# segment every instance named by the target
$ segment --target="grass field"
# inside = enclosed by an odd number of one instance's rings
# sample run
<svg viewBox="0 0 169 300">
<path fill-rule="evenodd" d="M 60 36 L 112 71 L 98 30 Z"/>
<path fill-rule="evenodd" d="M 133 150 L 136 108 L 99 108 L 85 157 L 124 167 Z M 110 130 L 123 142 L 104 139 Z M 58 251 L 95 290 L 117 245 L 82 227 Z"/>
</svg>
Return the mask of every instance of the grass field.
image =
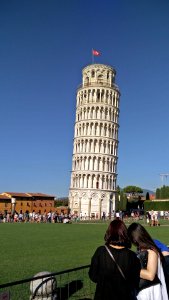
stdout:
<svg viewBox="0 0 169 300">
<path fill-rule="evenodd" d="M 54 272 L 90 264 L 91 257 L 95 251 L 96 247 L 104 243 L 104 234 L 109 223 L 88 224 L 84 223 L 70 224 L 46 224 L 14 223 L 0 223 L 0 284 L 21 279 L 28 278 L 41 271 L 47 271 Z M 162 226 L 158 227 L 146 227 L 152 236 L 153 237 L 159 239 L 164 243 L 169 244 L 169 226 Z"/>
</svg>

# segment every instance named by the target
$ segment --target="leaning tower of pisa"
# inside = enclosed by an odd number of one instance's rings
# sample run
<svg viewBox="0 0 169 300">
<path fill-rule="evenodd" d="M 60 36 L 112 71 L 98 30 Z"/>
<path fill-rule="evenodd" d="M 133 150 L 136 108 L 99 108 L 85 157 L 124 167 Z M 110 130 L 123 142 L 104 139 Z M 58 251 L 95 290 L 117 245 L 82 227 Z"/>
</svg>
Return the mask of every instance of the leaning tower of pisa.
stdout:
<svg viewBox="0 0 169 300">
<path fill-rule="evenodd" d="M 69 207 L 72 213 L 75 213 L 84 217 L 90 217 L 101 218 L 104 212 L 108 216 L 115 208 L 115 200 L 116 190 L 118 149 L 119 109 L 120 92 L 115 82 L 115 77 L 116 73 L 115 69 L 110 66 L 101 64 L 92 64 L 85 67 L 82 71 L 82 84 L 77 88 L 76 109 L 76 116 L 74 134 L 71 180 L 69 192 Z"/>
</svg>

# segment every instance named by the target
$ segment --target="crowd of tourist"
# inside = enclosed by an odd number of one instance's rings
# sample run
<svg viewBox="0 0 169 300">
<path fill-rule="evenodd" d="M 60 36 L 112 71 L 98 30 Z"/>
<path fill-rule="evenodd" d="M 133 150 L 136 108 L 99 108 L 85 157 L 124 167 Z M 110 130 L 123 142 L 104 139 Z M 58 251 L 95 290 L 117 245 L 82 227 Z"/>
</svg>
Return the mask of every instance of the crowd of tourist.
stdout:
<svg viewBox="0 0 169 300">
<path fill-rule="evenodd" d="M 18 222 L 22 223 L 23 222 L 28 223 L 26 222 L 33 223 L 66 223 L 66 220 L 68 223 L 71 219 L 71 215 L 61 213 L 59 214 L 56 212 L 51 212 L 53 211 L 42 213 L 44 214 L 38 213 L 34 212 L 36 211 L 30 212 L 25 212 L 24 214 L 21 210 L 18 214 L 18 212 L 14 212 L 13 214 L 9 212 L 5 213 L 4 214 L 0 212 L 0 222 L 8 223 L 11 222 Z"/>
<path fill-rule="evenodd" d="M 6 212 L 2 213 L 0 210 L 0 222 L 7 223 L 11 222 L 40 223 L 67 223 L 83 221 L 92 220 L 96 220 L 100 219 L 98 214 L 93 213 L 89 216 L 85 213 L 81 212 L 80 214 L 62 213 L 64 212 L 58 213 L 57 211 L 53 212 L 51 211 L 42 213 L 38 213 L 34 211 L 30 212 L 27 211 L 25 212 L 20 211 L 20 212 L 15 211 L 13 214 L 10 212 Z M 133 210 L 130 212 L 124 212 L 117 210 L 119 211 L 112 211 L 111 215 L 104 212 L 102 212 L 101 216 L 101 220 L 103 221 L 116 219 L 120 219 L 126 221 L 136 221 L 141 220 L 144 218 L 149 226 L 160 226 L 160 220 L 161 218 L 165 219 L 169 219 L 169 212 L 165 212 L 151 211 L 147 211 L 145 215 L 138 210 Z"/>
</svg>

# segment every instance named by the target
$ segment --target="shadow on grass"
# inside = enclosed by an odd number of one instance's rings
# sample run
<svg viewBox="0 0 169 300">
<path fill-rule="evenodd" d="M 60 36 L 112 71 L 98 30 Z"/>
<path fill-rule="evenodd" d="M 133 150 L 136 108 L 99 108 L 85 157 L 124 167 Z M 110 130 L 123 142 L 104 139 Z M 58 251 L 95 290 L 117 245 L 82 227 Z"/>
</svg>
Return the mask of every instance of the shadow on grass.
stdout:
<svg viewBox="0 0 169 300">
<path fill-rule="evenodd" d="M 57 293 L 57 300 L 68 300 L 73 294 L 77 292 L 83 288 L 83 282 L 80 280 L 75 280 L 77 281 L 73 281 L 61 288 L 58 288 Z M 81 299 L 79 296 L 78 300 L 92 300 L 89 298 L 87 298 L 84 296 L 83 295 Z"/>
</svg>

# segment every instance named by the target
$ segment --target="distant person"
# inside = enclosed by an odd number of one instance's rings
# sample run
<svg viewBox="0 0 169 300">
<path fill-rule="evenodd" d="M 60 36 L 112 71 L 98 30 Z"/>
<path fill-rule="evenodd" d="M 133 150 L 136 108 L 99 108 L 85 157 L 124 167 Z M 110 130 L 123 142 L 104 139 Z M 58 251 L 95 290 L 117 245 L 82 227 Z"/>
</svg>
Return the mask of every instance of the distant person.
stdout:
<svg viewBox="0 0 169 300">
<path fill-rule="evenodd" d="M 163 268 L 163 260 L 164 262 L 163 256 L 160 250 L 156 245 L 150 235 L 142 225 L 138 223 L 132 223 L 128 228 L 128 234 L 130 238 L 132 243 L 137 247 L 138 252 L 138 256 L 140 260 L 141 264 L 140 280 L 139 287 L 139 292 L 137 296 L 137 300 L 167 300 L 168 298 Z"/>
<path fill-rule="evenodd" d="M 50 210 L 47 214 L 47 220 L 50 224 L 51 222 L 52 214 Z"/>
<path fill-rule="evenodd" d="M 102 215 L 102 220 L 104 220 L 105 222 L 106 217 L 106 213 L 104 211 Z"/>
<path fill-rule="evenodd" d="M 149 211 L 147 211 L 146 214 L 146 220 L 147 224 L 151 226 L 151 215 Z"/>
<path fill-rule="evenodd" d="M 94 300 L 132 300 L 136 299 L 135 295 L 139 285 L 139 277 L 141 268 L 139 260 L 134 252 L 130 250 L 131 244 L 127 234 L 127 229 L 123 221 L 115 218 L 110 224 L 105 234 L 104 241 L 105 239 L 105 245 L 98 247 L 95 252 L 91 260 L 91 265 L 89 271 L 89 276 L 92 281 L 96 283 L 96 289 L 95 293 Z M 115 261 L 113 260 L 112 256 L 114 257 Z"/>
<path fill-rule="evenodd" d="M 160 213 L 161 212 L 157 211 L 157 217 L 156 226 L 160 226 Z"/>
<path fill-rule="evenodd" d="M 121 219 L 120 218 L 120 215 L 119 210 L 118 212 L 117 210 L 115 215 L 117 220 Z"/>
<path fill-rule="evenodd" d="M 154 211 L 154 221 L 155 225 L 153 226 L 160 226 L 160 215 L 158 211 Z"/>
<path fill-rule="evenodd" d="M 151 217 L 151 225 L 149 226 L 155 226 L 155 214 L 153 210 L 152 209 L 150 213 Z"/>
</svg>

